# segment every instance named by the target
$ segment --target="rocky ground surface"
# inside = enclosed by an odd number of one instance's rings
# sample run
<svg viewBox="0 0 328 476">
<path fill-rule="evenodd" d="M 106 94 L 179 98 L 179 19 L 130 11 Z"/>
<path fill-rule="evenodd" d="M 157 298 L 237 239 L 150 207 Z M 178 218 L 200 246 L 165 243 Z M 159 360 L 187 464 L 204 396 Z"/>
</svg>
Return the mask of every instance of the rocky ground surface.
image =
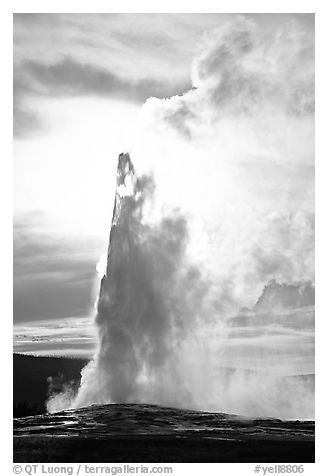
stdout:
<svg viewBox="0 0 328 476">
<path fill-rule="evenodd" d="M 150 405 L 128 404 L 96 405 L 75 410 L 68 410 L 52 414 L 45 414 L 14 419 L 14 462 L 185 462 L 314 462 L 314 421 L 285 421 L 267 418 L 263 419 L 245 418 L 235 415 L 184 410 Z"/>
</svg>

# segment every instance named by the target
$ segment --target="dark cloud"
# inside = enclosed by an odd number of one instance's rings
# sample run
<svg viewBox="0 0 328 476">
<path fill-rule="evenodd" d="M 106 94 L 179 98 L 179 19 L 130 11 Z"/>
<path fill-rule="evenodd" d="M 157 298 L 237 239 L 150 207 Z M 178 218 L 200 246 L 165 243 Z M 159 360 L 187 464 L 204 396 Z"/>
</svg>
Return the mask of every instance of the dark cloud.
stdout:
<svg viewBox="0 0 328 476">
<path fill-rule="evenodd" d="M 23 137 L 28 134 L 32 133 L 34 131 L 39 130 L 43 127 L 42 122 L 37 112 L 27 108 L 18 100 L 14 100 L 13 111 L 13 135 L 19 137 Z"/>
<path fill-rule="evenodd" d="M 85 63 L 80 63 L 69 57 L 65 57 L 62 61 L 49 65 L 42 62 L 34 61 L 25 61 L 18 69 L 15 73 L 15 77 L 18 79 L 15 83 L 15 93 L 17 89 L 26 88 L 26 80 L 29 80 L 29 89 L 38 94 L 48 94 L 62 96 L 68 96 L 86 94 L 115 97 L 124 97 L 129 100 L 133 100 L 137 102 L 142 102 L 151 95 L 162 97 L 172 95 L 173 89 L 170 85 L 165 84 L 158 81 L 145 79 L 134 82 L 129 80 L 122 79 L 110 71 Z M 22 76 L 25 78 L 24 84 L 19 80 Z"/>
<path fill-rule="evenodd" d="M 86 315 L 91 308 L 93 299 L 92 293 L 95 276 L 95 265 L 97 257 L 93 257 L 91 252 L 86 256 L 80 246 L 43 236 L 37 233 L 23 221 L 14 225 L 14 322 L 19 322 L 73 316 Z"/>
<path fill-rule="evenodd" d="M 90 311 L 92 300 L 91 294 L 92 282 L 91 271 L 89 276 L 82 282 L 80 278 L 74 281 L 74 278 L 63 280 L 54 279 L 54 274 L 43 275 L 42 273 L 33 276 L 23 284 L 17 279 L 14 280 L 14 323 L 56 318 L 74 315 L 87 315 Z M 75 269 L 78 273 L 79 268 L 75 265 Z"/>
<path fill-rule="evenodd" d="M 35 111 L 28 109 L 24 105 L 24 98 L 28 96 L 49 96 L 53 97 L 96 96 L 119 99 L 142 104 L 145 100 L 151 96 L 160 98 L 169 97 L 174 94 L 181 93 L 190 87 L 190 83 L 175 85 L 151 79 L 140 79 L 136 81 L 122 78 L 110 71 L 87 63 L 81 63 L 70 57 L 66 57 L 60 61 L 52 64 L 47 64 L 41 61 L 28 60 L 15 67 L 14 72 L 14 135 L 23 135 L 41 126 L 42 122 Z"/>
</svg>

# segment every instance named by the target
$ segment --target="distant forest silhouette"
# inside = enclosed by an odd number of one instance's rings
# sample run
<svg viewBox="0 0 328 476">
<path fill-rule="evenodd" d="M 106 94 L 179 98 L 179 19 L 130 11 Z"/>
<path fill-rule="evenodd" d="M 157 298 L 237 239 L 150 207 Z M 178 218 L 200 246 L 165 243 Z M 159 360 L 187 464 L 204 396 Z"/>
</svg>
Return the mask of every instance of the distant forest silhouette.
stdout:
<svg viewBox="0 0 328 476">
<path fill-rule="evenodd" d="M 49 386 L 48 377 L 57 377 L 62 376 L 65 380 L 79 383 L 81 369 L 87 364 L 88 360 L 84 359 L 68 357 L 43 357 L 20 354 L 13 354 L 13 417 L 15 418 L 39 414 L 46 412 L 46 401 L 49 396 L 48 392 Z"/>
</svg>

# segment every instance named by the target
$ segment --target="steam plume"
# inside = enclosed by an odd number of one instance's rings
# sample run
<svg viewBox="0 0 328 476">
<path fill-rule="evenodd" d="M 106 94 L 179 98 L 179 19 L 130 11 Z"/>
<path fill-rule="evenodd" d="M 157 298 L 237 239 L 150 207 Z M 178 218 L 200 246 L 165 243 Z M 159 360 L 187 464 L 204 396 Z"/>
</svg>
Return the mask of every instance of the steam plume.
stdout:
<svg viewBox="0 0 328 476">
<path fill-rule="evenodd" d="M 211 280 L 203 277 L 199 269 L 189 263 L 186 253 L 188 238 L 187 221 L 177 212 L 154 226 L 143 223 L 144 204 L 154 193 L 154 182 L 148 177 L 136 178 L 134 168 L 128 155 L 121 154 L 119 158 L 116 195 L 111 230 L 106 273 L 102 280 L 97 307 L 96 321 L 99 331 L 99 350 L 93 361 L 83 370 L 81 386 L 73 406 L 84 406 L 92 403 L 135 402 L 144 402 L 209 410 L 221 410 L 253 415 L 269 415 L 291 417 L 310 416 L 313 403 L 311 381 L 297 378 L 288 379 L 273 367 L 268 374 L 270 360 L 261 359 L 262 370 L 248 370 L 244 368 L 232 368 L 224 364 L 226 347 L 235 343 L 228 337 L 233 323 L 220 318 L 220 309 Z M 260 302 L 265 302 L 265 295 L 272 293 L 276 296 L 273 300 L 279 302 L 280 286 L 272 282 L 264 291 L 264 296 Z M 268 316 L 262 316 L 264 327 L 268 322 Z M 294 299 L 291 305 L 299 303 Z M 281 313 L 288 316 L 287 310 Z"/>
</svg>

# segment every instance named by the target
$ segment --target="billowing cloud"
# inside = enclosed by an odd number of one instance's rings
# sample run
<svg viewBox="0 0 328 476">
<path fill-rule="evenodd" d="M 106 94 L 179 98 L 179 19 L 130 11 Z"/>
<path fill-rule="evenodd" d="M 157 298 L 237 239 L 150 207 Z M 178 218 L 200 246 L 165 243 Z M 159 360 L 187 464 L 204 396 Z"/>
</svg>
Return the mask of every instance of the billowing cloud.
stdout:
<svg viewBox="0 0 328 476">
<path fill-rule="evenodd" d="M 216 282 L 241 306 L 252 306 L 269 280 L 289 283 L 314 280 L 314 216 L 313 193 L 314 167 L 314 92 L 313 88 L 314 68 L 314 35 L 295 21 L 283 22 L 270 37 L 252 20 L 240 16 L 207 35 L 198 50 L 192 68 L 192 89 L 182 95 L 162 100 L 151 98 L 145 103 L 139 141 L 130 150 L 139 170 L 153 169 L 157 190 L 158 207 L 168 203 L 180 205 L 193 223 L 190 251 L 216 274 Z"/>
<path fill-rule="evenodd" d="M 263 38 L 263 33 L 254 21 L 240 17 L 207 35 L 193 62 L 192 79 L 193 88 L 187 93 L 175 97 L 164 103 L 149 101 L 158 117 L 189 137 L 198 134 L 200 129 L 210 122 L 214 124 L 222 118 L 244 116 L 252 117 L 281 114 L 296 116 L 312 115 L 314 110 L 314 36 L 292 19 L 285 25 L 269 40 Z"/>
<path fill-rule="evenodd" d="M 255 22 L 240 17 L 232 23 L 208 35 L 194 62 L 192 78 L 194 86 L 202 90 L 207 101 L 220 115 L 228 113 L 259 113 L 263 107 L 270 107 L 273 111 L 280 108 L 284 109 L 288 113 L 295 114 L 312 113 L 314 108 L 314 39 L 294 21 L 287 22 L 275 36 L 270 44 L 263 43 L 258 27 Z"/>
</svg>

